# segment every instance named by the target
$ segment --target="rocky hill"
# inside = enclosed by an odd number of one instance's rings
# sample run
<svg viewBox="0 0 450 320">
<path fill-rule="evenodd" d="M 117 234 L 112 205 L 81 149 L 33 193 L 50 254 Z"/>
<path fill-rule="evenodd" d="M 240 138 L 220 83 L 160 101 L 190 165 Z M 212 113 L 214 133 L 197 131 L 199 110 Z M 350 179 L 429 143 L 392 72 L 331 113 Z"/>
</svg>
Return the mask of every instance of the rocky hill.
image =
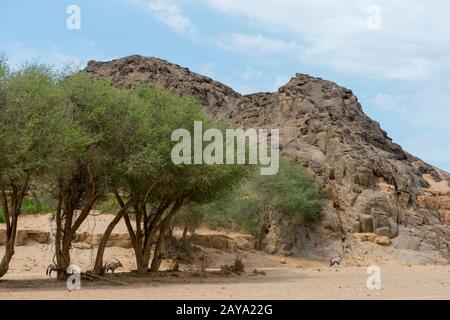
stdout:
<svg viewBox="0 0 450 320">
<path fill-rule="evenodd" d="M 134 55 L 109 62 L 90 61 L 85 71 L 101 76 L 110 77 L 116 85 L 130 86 L 143 82 L 162 87 L 182 96 L 195 97 L 204 107 L 206 113 L 218 118 L 225 117 L 245 128 L 279 128 L 281 153 L 295 158 L 311 172 L 328 193 L 329 197 L 319 221 L 313 224 L 293 223 L 275 215 L 268 223 L 264 249 L 271 253 L 294 254 L 317 258 L 340 256 L 350 264 L 389 262 L 418 263 L 448 263 L 450 256 L 450 175 L 409 154 L 391 140 L 375 121 L 365 115 L 357 99 L 350 90 L 339 86 L 332 82 L 302 74 L 297 74 L 276 92 L 242 95 L 223 84 L 163 60 Z"/>
</svg>

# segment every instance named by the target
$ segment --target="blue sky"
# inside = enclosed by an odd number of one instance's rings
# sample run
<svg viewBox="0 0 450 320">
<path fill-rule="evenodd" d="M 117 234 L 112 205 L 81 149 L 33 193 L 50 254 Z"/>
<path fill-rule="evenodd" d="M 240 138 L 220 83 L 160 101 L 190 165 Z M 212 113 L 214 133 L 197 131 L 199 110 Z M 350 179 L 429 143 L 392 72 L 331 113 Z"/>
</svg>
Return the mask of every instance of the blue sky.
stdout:
<svg viewBox="0 0 450 320">
<path fill-rule="evenodd" d="M 68 63 L 81 67 L 89 60 L 109 60 L 133 54 L 159 57 L 215 78 L 242 93 L 276 90 L 298 72 L 328 79 L 353 90 L 358 97 L 366 113 L 380 123 L 393 139 L 411 153 L 434 165 L 450 171 L 450 22 L 450 1 L 436 0 L 429 2 L 418 0 L 170 0 L 105 0 L 99 1 L 65 0 L 2 0 L 0 4 L 0 52 L 5 52 L 10 64 L 17 65 L 23 62 L 36 59 L 60 67 Z M 81 29 L 67 29 L 67 20 L 72 15 L 66 11 L 71 4 L 80 7 Z"/>
</svg>

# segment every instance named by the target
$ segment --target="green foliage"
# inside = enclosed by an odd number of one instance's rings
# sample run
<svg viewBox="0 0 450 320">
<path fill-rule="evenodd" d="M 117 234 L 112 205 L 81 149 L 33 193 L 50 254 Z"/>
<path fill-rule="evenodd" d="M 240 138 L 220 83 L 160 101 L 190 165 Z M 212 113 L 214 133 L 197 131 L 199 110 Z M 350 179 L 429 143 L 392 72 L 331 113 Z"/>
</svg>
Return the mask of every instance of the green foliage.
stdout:
<svg viewBox="0 0 450 320">
<path fill-rule="evenodd" d="M 55 208 L 54 204 L 48 199 L 44 198 L 35 198 L 27 197 L 23 199 L 21 210 L 21 214 L 27 215 L 28 214 L 32 215 L 33 214 L 46 214 L 52 212 Z M 2 209 L 0 209 L 0 223 L 5 223 L 5 219 L 4 214 Z"/>
<path fill-rule="evenodd" d="M 80 129 L 70 123 L 71 110 L 70 105 L 66 102 L 58 85 L 58 75 L 44 65 L 30 64 L 16 71 L 10 72 L 4 77 L 2 86 L 5 90 L 2 99 L 4 103 L 0 110 L 0 182 L 6 190 L 12 186 L 7 183 L 12 181 L 17 186 L 23 184 L 28 176 L 38 177 L 62 167 L 71 159 L 68 155 L 79 152 L 79 147 L 87 143 L 87 139 L 78 139 L 81 135 Z"/>
<path fill-rule="evenodd" d="M 204 218 L 205 212 L 201 210 L 199 206 L 192 205 L 190 204 L 181 209 L 179 213 L 173 218 L 172 224 L 177 226 L 186 227 L 192 232 L 202 224 Z"/>
<path fill-rule="evenodd" d="M 178 97 L 165 91 L 143 85 L 131 89 L 117 88 L 108 79 L 96 79 L 85 72 L 63 77 L 44 65 L 30 64 L 17 71 L 9 71 L 4 59 L 0 58 L 0 183 L 8 190 L 7 181 L 23 182 L 28 174 L 48 185 L 64 182 L 73 183 L 70 178 L 74 171 L 88 169 L 105 193 L 120 189 L 127 196 L 148 201 L 151 207 L 168 198 L 173 202 L 189 194 L 193 205 L 183 212 L 175 223 L 196 223 L 201 217 L 209 226 L 222 227 L 234 227 L 238 225 L 247 230 L 254 228 L 261 212 L 271 209 L 292 218 L 297 217 L 313 219 L 321 208 L 321 192 L 306 171 L 299 165 L 289 160 L 281 160 L 279 173 L 274 176 L 261 176 L 257 170 L 241 184 L 249 173 L 249 166 L 233 165 L 174 165 L 171 159 L 171 151 L 174 145 L 171 138 L 173 131 L 180 128 L 187 129 L 193 137 L 194 121 L 202 121 L 204 130 L 211 128 L 219 128 L 223 131 L 229 124 L 216 122 L 205 116 L 196 102 Z M 115 198 L 107 197 L 96 207 L 103 211 L 118 210 Z M 34 212 L 39 211 L 34 204 L 25 200 L 23 204 L 23 212 Z M 146 191 L 157 179 L 162 179 L 157 189 L 145 200 Z"/>
<path fill-rule="evenodd" d="M 9 75 L 9 70 L 8 66 L 6 62 L 6 58 L 0 52 L 0 98 L 1 96 L 2 100 L 0 100 L 0 105 L 1 107 L 4 103 L 4 101 L 3 99 L 6 95 L 6 90 L 5 92 L 6 86 L 6 80 L 8 73 Z"/>
<path fill-rule="evenodd" d="M 98 211 L 102 213 L 109 213 L 113 214 L 119 211 L 120 207 L 115 198 L 111 196 L 106 196 L 96 204 L 94 208 Z"/>
<path fill-rule="evenodd" d="M 322 197 L 321 190 L 314 181 L 311 175 L 300 165 L 289 159 L 280 159 L 280 169 L 278 175 L 268 176 L 263 176 L 257 175 L 253 185 L 256 191 L 256 196 L 249 194 L 250 198 L 254 197 L 255 201 L 263 205 L 272 207 L 281 213 L 289 217 L 302 217 L 308 219 L 314 219 L 320 211 L 322 203 Z"/>
<path fill-rule="evenodd" d="M 22 213 L 25 214 L 44 214 L 52 212 L 55 208 L 53 203 L 47 199 L 26 198 L 23 200 L 22 207 Z"/>
<path fill-rule="evenodd" d="M 179 98 L 167 92 L 146 86 L 139 86 L 126 92 L 130 96 L 128 108 L 122 116 L 121 139 L 114 139 L 114 145 L 111 149 L 116 160 L 114 167 L 115 176 L 119 179 L 117 183 L 126 189 L 129 193 L 138 194 L 145 194 L 149 186 L 163 174 L 166 187 L 159 190 L 159 196 L 170 188 L 176 197 L 175 191 L 182 180 L 180 176 L 176 177 L 180 168 L 175 166 L 171 159 L 172 142 L 171 137 L 173 130 L 187 126 L 192 127 L 195 120 L 203 118 L 200 107 L 189 100 Z"/>
<path fill-rule="evenodd" d="M 71 125 L 78 129 L 78 134 L 72 137 L 78 141 L 78 153 L 72 153 L 72 165 L 67 165 L 55 176 L 54 180 L 66 179 L 69 184 L 74 182 L 70 180 L 75 172 L 84 179 L 80 188 L 87 188 L 88 180 L 95 180 L 98 191 L 105 191 L 112 176 L 114 161 L 113 155 L 118 145 L 122 145 L 127 138 L 128 132 L 123 129 L 123 118 L 126 118 L 126 111 L 129 104 L 129 100 L 125 90 L 121 90 L 113 86 L 110 80 L 104 79 L 96 79 L 85 73 L 77 73 L 63 79 L 60 86 L 63 95 L 72 110 Z M 86 178 L 88 174 L 90 178 Z"/>
<path fill-rule="evenodd" d="M 69 75 L 59 74 L 44 65 L 30 64 L 11 72 L 0 58 L 0 203 L 5 210 L 11 208 L 16 224 L 18 215 L 23 212 L 36 213 L 45 209 L 35 203 L 21 200 L 28 192 L 31 186 L 39 186 L 39 191 L 49 193 L 61 206 L 62 210 L 56 210 L 58 224 L 55 238 L 59 239 L 57 257 L 58 263 L 70 261 L 70 239 L 93 208 L 119 210 L 108 195 L 112 194 L 126 201 L 132 201 L 132 212 L 139 228 L 145 230 L 146 241 L 151 235 L 150 228 L 166 228 L 176 212 L 189 201 L 199 204 L 218 199 L 245 177 L 246 168 L 235 165 L 175 165 L 170 154 L 175 143 L 170 140 L 175 129 L 187 129 L 193 137 L 194 121 L 202 121 L 204 130 L 222 125 L 203 115 L 200 105 L 192 100 L 180 98 L 165 91 L 143 85 L 131 89 L 115 87 L 108 79 L 97 79 L 85 72 Z M 196 224 L 197 215 L 187 214 L 185 222 Z M 147 255 L 151 247 L 143 243 Z M 76 209 L 81 215 L 75 216 Z"/>
<path fill-rule="evenodd" d="M 308 172 L 300 165 L 291 160 L 280 158 L 280 168 L 278 174 L 271 176 L 261 176 L 258 169 L 242 183 L 235 191 L 216 201 L 203 205 L 198 209 L 205 213 L 203 223 L 213 228 L 226 228 L 239 229 L 247 233 L 256 234 L 261 228 L 268 213 L 272 211 L 282 214 L 291 219 L 300 219 L 311 220 L 315 219 L 321 210 L 323 195 L 319 187 Z"/>
<path fill-rule="evenodd" d="M 171 153 L 175 142 L 171 141 L 172 133 L 177 129 L 186 129 L 194 136 L 194 121 L 202 121 L 204 130 L 223 126 L 204 115 L 199 104 L 192 100 L 180 98 L 166 91 L 142 85 L 129 90 L 126 94 L 130 95 L 128 108 L 121 118 L 123 131 L 127 133 L 119 139 L 115 139 L 112 148 L 115 161 L 113 171 L 116 178 L 114 183 L 130 195 L 142 199 L 149 187 L 158 179 L 162 179 L 160 185 L 147 199 L 150 205 L 157 206 L 163 198 L 174 202 L 192 193 L 190 200 L 198 203 L 212 200 L 221 196 L 223 192 L 232 188 L 245 174 L 245 170 L 242 166 L 206 165 L 175 165 L 172 160 Z"/>
</svg>

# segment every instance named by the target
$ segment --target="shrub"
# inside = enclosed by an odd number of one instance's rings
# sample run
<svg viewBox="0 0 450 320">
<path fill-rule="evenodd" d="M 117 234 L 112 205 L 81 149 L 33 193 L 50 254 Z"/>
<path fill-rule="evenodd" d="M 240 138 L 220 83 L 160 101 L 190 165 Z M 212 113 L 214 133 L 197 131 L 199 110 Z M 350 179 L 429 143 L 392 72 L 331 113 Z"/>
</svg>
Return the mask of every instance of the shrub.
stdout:
<svg viewBox="0 0 450 320">
<path fill-rule="evenodd" d="M 51 212 L 54 210 L 54 206 L 50 201 L 46 199 L 32 198 L 24 198 L 21 209 L 21 214 L 25 215 L 30 214 L 46 214 Z M 0 223 L 5 223 L 5 219 L 4 214 L 2 209 L 0 209 Z"/>
<path fill-rule="evenodd" d="M 256 195 L 253 199 L 262 205 L 271 207 L 280 213 L 292 218 L 296 217 L 310 219 L 315 219 L 321 209 L 323 196 L 319 187 L 315 182 L 310 174 L 305 170 L 303 166 L 289 159 L 281 159 L 279 174 L 271 176 L 257 176 L 253 184 L 255 188 Z"/>
<path fill-rule="evenodd" d="M 290 219 L 314 220 L 320 212 L 322 205 L 323 194 L 311 175 L 305 170 L 303 166 L 289 159 L 280 159 L 280 168 L 278 174 L 271 176 L 261 176 L 258 169 L 234 191 L 221 199 L 201 206 L 203 213 L 203 223 L 211 228 L 239 229 L 244 232 L 254 234 L 260 232 L 268 213 L 272 211 L 279 213 Z"/>
</svg>

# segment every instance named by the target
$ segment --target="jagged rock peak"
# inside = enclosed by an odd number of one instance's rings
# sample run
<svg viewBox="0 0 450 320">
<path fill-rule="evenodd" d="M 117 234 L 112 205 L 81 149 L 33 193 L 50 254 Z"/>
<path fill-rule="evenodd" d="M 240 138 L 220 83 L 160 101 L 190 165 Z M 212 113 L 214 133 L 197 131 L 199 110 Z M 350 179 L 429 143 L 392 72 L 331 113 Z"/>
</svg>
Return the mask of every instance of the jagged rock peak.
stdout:
<svg viewBox="0 0 450 320">
<path fill-rule="evenodd" d="M 108 62 L 89 61 L 85 71 L 95 74 L 97 76 L 103 76 L 110 77 L 115 84 L 123 86 L 132 86 L 143 82 L 162 87 L 184 97 L 196 97 L 210 115 L 215 115 L 219 113 L 235 99 L 239 98 L 241 95 L 229 87 L 206 76 L 200 75 L 178 65 L 170 63 L 162 59 L 137 55 L 130 56 Z"/>
</svg>

